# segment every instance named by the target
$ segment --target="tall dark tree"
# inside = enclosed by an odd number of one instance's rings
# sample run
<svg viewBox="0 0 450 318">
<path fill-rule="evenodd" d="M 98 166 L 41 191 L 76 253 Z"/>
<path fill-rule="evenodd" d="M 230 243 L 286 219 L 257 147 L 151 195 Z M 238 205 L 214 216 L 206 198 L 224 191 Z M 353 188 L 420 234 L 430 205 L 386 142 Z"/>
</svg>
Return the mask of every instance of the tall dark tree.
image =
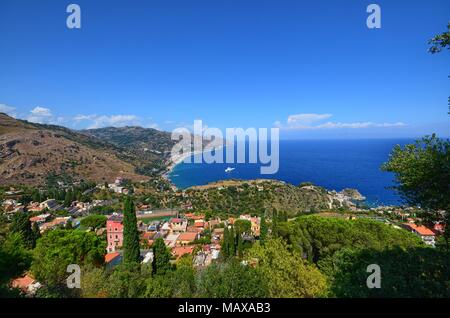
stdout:
<svg viewBox="0 0 450 318">
<path fill-rule="evenodd" d="M 28 213 L 20 212 L 13 215 L 10 231 L 13 233 L 20 233 L 27 248 L 33 248 L 35 245 L 35 240 L 31 225 L 31 223 L 27 214 Z"/>
<path fill-rule="evenodd" d="M 134 204 L 131 198 L 127 197 L 124 203 L 124 220 L 123 218 L 124 230 L 123 246 L 124 256 L 124 263 L 139 263 L 140 259 L 140 248 L 139 235 L 137 227 L 137 221 Z"/>
<path fill-rule="evenodd" d="M 33 240 L 34 240 L 32 248 L 34 248 L 38 239 L 41 237 L 40 230 L 38 225 L 35 221 L 32 226 L 32 228 Z"/>
<path fill-rule="evenodd" d="M 163 239 L 161 238 L 157 238 L 159 239 L 156 239 L 153 245 L 153 253 L 154 255 L 152 265 L 153 273 L 158 274 L 164 274 L 168 272 L 171 268 L 170 261 L 170 253 L 165 244 Z"/>
<path fill-rule="evenodd" d="M 221 247 L 221 252 L 220 252 L 223 259 L 227 259 L 229 256 L 229 242 L 230 244 L 229 235 L 229 231 L 227 226 L 225 226 L 224 231 L 223 239 Z"/>
<path fill-rule="evenodd" d="M 64 206 L 66 207 L 70 207 L 73 200 L 74 199 L 73 192 L 70 188 L 65 194 L 64 202 Z"/>
<path fill-rule="evenodd" d="M 232 226 L 229 232 L 229 243 L 228 247 L 229 249 L 228 253 L 229 257 L 234 257 L 236 254 L 236 237 L 234 227 Z"/>
<path fill-rule="evenodd" d="M 268 232 L 268 227 L 266 219 L 267 218 L 263 215 L 261 218 L 260 225 L 260 241 L 263 242 L 267 238 Z"/>
</svg>

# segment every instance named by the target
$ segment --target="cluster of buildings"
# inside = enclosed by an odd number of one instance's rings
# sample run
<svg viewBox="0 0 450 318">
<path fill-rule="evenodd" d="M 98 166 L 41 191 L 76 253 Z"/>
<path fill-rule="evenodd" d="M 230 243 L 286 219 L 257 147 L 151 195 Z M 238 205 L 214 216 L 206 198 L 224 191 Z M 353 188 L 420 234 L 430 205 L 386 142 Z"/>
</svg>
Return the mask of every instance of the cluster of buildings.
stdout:
<svg viewBox="0 0 450 318">
<path fill-rule="evenodd" d="M 421 238 L 424 243 L 433 247 L 435 246 L 437 236 L 442 235 L 445 229 L 445 224 L 441 221 L 436 221 L 431 223 L 423 224 L 423 220 L 417 217 L 417 209 L 412 207 L 407 207 L 403 208 L 399 207 L 383 206 L 375 208 L 370 209 L 378 213 L 378 214 L 387 216 L 394 221 L 398 220 L 400 226 L 393 225 L 397 228 L 402 228 L 416 235 Z M 444 218 L 443 213 L 440 217 Z"/>
<path fill-rule="evenodd" d="M 108 189 L 113 192 L 116 193 L 121 194 L 125 194 L 125 195 L 129 194 L 129 190 L 126 186 L 125 188 L 125 179 L 121 177 L 117 177 L 113 183 L 108 184 Z M 106 189 L 106 185 L 102 184 L 98 186 L 99 188 Z"/>
<path fill-rule="evenodd" d="M 178 259 L 186 254 L 193 255 L 193 262 L 196 267 L 204 267 L 209 265 L 214 260 L 218 258 L 224 233 L 224 227 L 234 224 L 236 218 L 230 218 L 223 221 L 217 218 L 206 221 L 204 215 L 188 213 L 181 217 L 174 217 L 164 221 L 157 220 L 148 224 L 138 221 L 138 228 L 141 234 L 141 242 L 143 246 L 152 247 L 156 239 L 163 238 L 165 245 L 170 249 L 174 259 Z M 107 237 L 107 254 L 105 261 L 108 263 L 116 261 L 120 256 L 123 243 L 124 228 L 123 223 L 123 216 L 119 214 L 113 214 L 107 221 L 106 227 Z M 247 215 L 242 215 L 238 218 L 251 222 L 251 232 L 249 235 L 259 236 L 260 230 L 260 218 Z M 203 242 L 203 238 L 209 238 Z"/>
</svg>

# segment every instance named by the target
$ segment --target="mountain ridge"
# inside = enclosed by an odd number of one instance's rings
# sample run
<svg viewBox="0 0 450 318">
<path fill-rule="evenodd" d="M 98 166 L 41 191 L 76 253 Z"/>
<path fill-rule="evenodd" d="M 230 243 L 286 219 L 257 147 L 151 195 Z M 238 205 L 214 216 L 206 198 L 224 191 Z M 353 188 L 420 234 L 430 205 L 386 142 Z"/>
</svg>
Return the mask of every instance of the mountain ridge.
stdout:
<svg viewBox="0 0 450 318">
<path fill-rule="evenodd" d="M 104 181 L 110 181 L 119 176 L 136 181 L 149 179 L 142 166 L 151 165 L 153 161 L 146 162 L 130 151 L 106 140 L 61 126 L 35 123 L 11 117 L 4 113 L 0 113 L 0 184 L 30 184 L 34 185 L 42 183 L 48 173 L 52 172 L 57 174 L 68 173 L 79 179 L 87 179 L 99 182 Z"/>
</svg>

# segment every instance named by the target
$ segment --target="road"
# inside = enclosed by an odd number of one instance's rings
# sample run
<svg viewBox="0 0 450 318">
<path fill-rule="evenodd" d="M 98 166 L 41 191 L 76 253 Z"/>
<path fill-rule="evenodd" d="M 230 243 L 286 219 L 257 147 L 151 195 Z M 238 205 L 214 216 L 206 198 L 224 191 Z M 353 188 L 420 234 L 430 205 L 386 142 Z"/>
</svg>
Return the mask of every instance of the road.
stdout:
<svg viewBox="0 0 450 318">
<path fill-rule="evenodd" d="M 178 210 L 174 209 L 159 209 L 155 210 L 152 210 L 152 213 L 150 214 L 145 214 L 137 212 L 136 215 L 138 220 L 139 219 L 156 218 L 161 217 L 172 216 L 176 216 L 178 212 Z"/>
</svg>

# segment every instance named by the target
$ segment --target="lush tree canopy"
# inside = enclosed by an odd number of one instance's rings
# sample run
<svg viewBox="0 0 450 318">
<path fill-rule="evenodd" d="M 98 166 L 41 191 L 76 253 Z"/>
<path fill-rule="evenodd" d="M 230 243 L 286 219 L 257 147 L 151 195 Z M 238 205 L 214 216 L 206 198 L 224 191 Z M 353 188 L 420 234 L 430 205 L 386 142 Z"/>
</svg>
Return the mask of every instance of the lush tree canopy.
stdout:
<svg viewBox="0 0 450 318">
<path fill-rule="evenodd" d="M 379 250 L 393 246 L 408 247 L 423 246 L 422 241 L 415 235 L 404 230 L 394 228 L 377 221 L 366 219 L 362 219 L 350 220 L 338 218 L 325 217 L 314 215 L 300 217 L 292 222 L 282 223 L 283 225 L 279 231 L 281 236 L 285 238 L 292 248 L 297 251 L 308 260 L 318 264 L 319 266 L 337 251 L 343 248 L 349 247 L 360 248 L 371 248 Z"/>
<path fill-rule="evenodd" d="M 30 267 L 32 258 L 31 253 L 26 248 L 20 233 L 10 233 L 0 245 L 0 297 L 9 295 L 8 286 L 9 282 L 11 279 L 21 275 L 26 270 Z"/>
<path fill-rule="evenodd" d="M 84 232 L 76 230 L 64 230 L 56 229 L 45 233 L 37 242 L 36 247 L 33 252 L 34 256 L 31 269 L 37 280 L 46 285 L 64 289 L 68 275 L 66 272 L 68 264 L 76 264 L 80 266 L 91 264 L 94 265 L 99 265 L 103 264 L 106 245 L 104 241 L 93 233 Z"/>
<path fill-rule="evenodd" d="M 425 137 L 414 144 L 407 145 L 403 148 L 398 145 L 393 149 L 388 161 L 382 167 L 385 171 L 394 172 L 397 184 L 395 188 L 410 205 L 419 205 L 424 208 L 435 210 L 441 209 L 445 210 L 450 208 L 450 141 L 437 138 L 434 134 L 430 137 Z"/>
<path fill-rule="evenodd" d="M 86 228 L 90 228 L 95 229 L 102 228 L 106 226 L 107 217 L 103 215 L 99 215 L 93 214 L 94 215 L 90 215 L 84 218 L 80 221 L 80 225 Z"/>
<path fill-rule="evenodd" d="M 263 297 L 267 296 L 267 292 L 266 285 L 267 277 L 262 276 L 261 273 L 250 267 L 243 265 L 235 260 L 230 260 L 223 263 L 212 264 L 201 272 L 199 280 L 200 279 L 197 292 L 199 297 L 221 298 L 244 298 Z"/>
<path fill-rule="evenodd" d="M 402 249 L 398 247 L 381 251 L 372 249 L 360 250 L 345 249 L 336 253 L 333 258 L 333 275 L 332 290 L 334 295 L 338 297 L 411 297 L 417 298 L 432 297 L 450 297 L 450 254 L 441 250 L 429 248 L 414 248 Z M 368 274 L 366 270 L 369 264 L 376 264 L 380 266 L 381 274 L 381 288 L 369 289 L 366 284 Z"/>
<path fill-rule="evenodd" d="M 295 251 L 290 251 L 286 243 L 280 239 L 273 239 L 265 241 L 264 245 L 255 244 L 247 253 L 247 259 L 249 264 L 256 263 L 256 272 L 260 273 L 261 277 L 265 277 L 265 283 L 267 284 L 269 297 L 292 298 L 315 297 L 324 296 L 327 292 L 327 283 L 326 276 L 319 271 L 316 266 L 303 259 L 301 255 Z"/>
<path fill-rule="evenodd" d="M 20 233 L 27 248 L 34 248 L 37 239 L 36 234 L 32 229 L 32 226 L 30 221 L 28 213 L 22 212 L 13 214 L 12 222 L 9 230 L 13 233 Z"/>
</svg>

